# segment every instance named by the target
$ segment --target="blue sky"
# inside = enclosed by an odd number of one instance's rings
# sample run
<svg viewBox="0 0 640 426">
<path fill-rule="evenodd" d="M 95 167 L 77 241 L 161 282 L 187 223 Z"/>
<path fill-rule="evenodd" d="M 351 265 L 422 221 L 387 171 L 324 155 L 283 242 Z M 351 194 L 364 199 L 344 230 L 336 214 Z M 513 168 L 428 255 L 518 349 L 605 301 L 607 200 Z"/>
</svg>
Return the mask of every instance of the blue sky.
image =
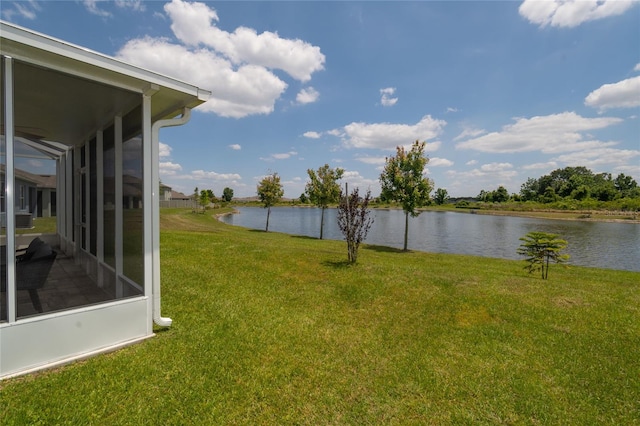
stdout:
<svg viewBox="0 0 640 426">
<path fill-rule="evenodd" d="M 582 1 L 318 2 L 59 1 L 2 1 L 1 19 L 188 82 L 213 92 L 210 101 L 196 109 L 188 125 L 161 131 L 161 181 L 189 195 L 195 187 L 212 189 L 217 196 L 228 186 L 240 197 L 255 196 L 257 183 L 266 173 L 280 173 L 287 198 L 297 198 L 304 190 L 308 168 L 316 169 L 326 163 L 346 170 L 343 182 L 379 193 L 378 179 L 386 156 L 394 155 L 396 146 L 426 140 L 429 160 L 427 174 L 437 188 L 446 188 L 451 196 L 471 196 L 503 185 L 511 192 L 518 192 L 523 182 L 566 166 L 585 166 L 596 172 L 625 173 L 640 181 L 640 2 L 619 0 Z M 31 164 L 46 172 L 49 164 Z"/>
</svg>

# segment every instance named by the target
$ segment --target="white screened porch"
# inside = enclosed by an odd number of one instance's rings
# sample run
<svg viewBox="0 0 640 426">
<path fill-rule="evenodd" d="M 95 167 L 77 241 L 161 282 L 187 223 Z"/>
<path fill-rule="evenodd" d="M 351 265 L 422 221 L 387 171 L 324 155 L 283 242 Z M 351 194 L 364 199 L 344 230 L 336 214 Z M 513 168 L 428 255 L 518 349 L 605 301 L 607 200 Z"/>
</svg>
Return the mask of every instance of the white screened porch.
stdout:
<svg viewBox="0 0 640 426">
<path fill-rule="evenodd" d="M 192 108 L 206 101 L 209 94 L 195 86 L 126 64 L 109 57 L 9 24 L 1 23 L 1 126 L 0 163 L 3 167 L 1 207 L 6 219 L 1 235 L 2 295 L 0 302 L 0 378 L 16 375 L 119 347 L 153 335 L 153 322 L 166 327 L 172 320 L 160 316 L 160 298 L 158 136 L 159 128 L 187 123 Z M 15 169 L 28 167 L 25 158 L 37 158 L 55 164 L 56 186 L 56 231 L 26 237 L 16 232 L 16 217 L 20 204 L 20 188 L 16 187 Z M 18 250 L 36 242 L 37 236 L 42 242 L 30 257 Z M 74 295 L 74 284 L 80 293 L 96 295 L 85 299 L 65 300 L 65 294 Z M 34 290 L 40 300 L 36 303 L 33 296 Z M 53 290 L 66 287 L 67 293 Z M 25 303 L 29 296 L 33 304 Z"/>
</svg>

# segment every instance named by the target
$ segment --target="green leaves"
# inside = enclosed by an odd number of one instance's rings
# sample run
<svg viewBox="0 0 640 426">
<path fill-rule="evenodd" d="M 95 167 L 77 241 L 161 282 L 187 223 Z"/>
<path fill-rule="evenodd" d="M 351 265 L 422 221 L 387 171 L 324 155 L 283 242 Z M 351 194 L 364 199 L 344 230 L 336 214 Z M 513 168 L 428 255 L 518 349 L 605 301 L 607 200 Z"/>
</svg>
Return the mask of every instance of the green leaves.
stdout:
<svg viewBox="0 0 640 426">
<path fill-rule="evenodd" d="M 535 231 L 527 233 L 525 237 L 519 238 L 523 242 L 516 252 L 521 255 L 528 257 L 524 260 L 528 263 L 525 267 L 530 273 L 537 271 L 541 271 L 542 279 L 548 279 L 548 274 L 549 263 L 552 259 L 555 263 L 564 263 L 569 259 L 569 255 L 560 253 L 561 250 L 565 249 L 568 243 L 565 240 L 559 239 L 557 234 Z"/>
<path fill-rule="evenodd" d="M 268 232 L 270 211 L 271 206 L 278 202 L 284 194 L 284 192 L 278 173 L 274 173 L 264 177 L 257 186 L 257 193 L 261 201 L 267 209 L 267 217 L 265 231 Z"/>
<path fill-rule="evenodd" d="M 381 191 L 381 199 L 397 202 L 401 204 L 406 216 L 410 215 L 414 218 L 420 214 L 416 209 L 428 204 L 433 184 L 429 179 L 423 176 L 424 169 L 429 160 L 424 155 L 425 142 L 414 141 L 411 150 L 407 152 L 402 146 L 397 146 L 397 152 L 395 157 L 386 158 L 386 164 L 380 177 Z M 408 221 L 405 221 L 404 251 L 407 250 Z"/>
<path fill-rule="evenodd" d="M 429 195 L 433 188 L 432 182 L 427 178 L 423 176 L 424 169 L 429 160 L 424 155 L 425 142 L 414 142 L 410 151 L 405 151 L 404 147 L 398 145 L 396 156 L 387 158 L 385 168 L 380 176 L 380 180 L 383 198 L 389 200 L 395 201 L 401 204 L 404 211 L 414 217 L 419 214 L 416 209 L 428 204 L 430 197 Z"/>
<path fill-rule="evenodd" d="M 344 170 L 340 168 L 332 169 L 327 163 L 316 171 L 309 169 L 307 170 L 310 180 L 306 185 L 305 191 L 308 195 L 311 202 L 322 209 L 320 232 L 320 239 L 323 239 L 324 212 L 329 204 L 337 202 L 340 196 L 341 190 L 337 182 L 343 176 Z"/>
<path fill-rule="evenodd" d="M 309 169 L 307 170 L 310 180 L 306 185 L 305 190 L 309 197 L 309 200 L 318 207 L 325 208 L 330 204 L 335 203 L 339 200 L 341 189 L 337 182 L 344 175 L 344 170 L 340 168 L 332 169 L 327 163 L 316 171 Z"/>
<path fill-rule="evenodd" d="M 281 183 L 280 182 L 280 176 L 276 173 L 272 174 L 264 177 L 260 182 L 257 187 L 257 193 L 259 197 L 265 208 L 273 206 L 276 202 L 280 200 L 284 194 L 284 191 Z"/>
</svg>

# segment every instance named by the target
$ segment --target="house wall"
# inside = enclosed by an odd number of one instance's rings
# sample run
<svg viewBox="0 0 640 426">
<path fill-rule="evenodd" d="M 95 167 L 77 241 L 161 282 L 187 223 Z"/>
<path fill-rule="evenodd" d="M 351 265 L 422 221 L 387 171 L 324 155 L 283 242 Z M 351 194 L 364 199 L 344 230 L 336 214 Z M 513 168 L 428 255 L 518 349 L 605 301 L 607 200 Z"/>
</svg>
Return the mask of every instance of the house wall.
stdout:
<svg viewBox="0 0 640 426">
<path fill-rule="evenodd" d="M 48 188 L 42 188 L 37 190 L 41 194 L 40 196 L 38 210 L 41 210 L 41 212 L 39 211 L 38 217 L 53 217 L 52 204 L 52 198 L 51 200 L 52 189 Z"/>
</svg>

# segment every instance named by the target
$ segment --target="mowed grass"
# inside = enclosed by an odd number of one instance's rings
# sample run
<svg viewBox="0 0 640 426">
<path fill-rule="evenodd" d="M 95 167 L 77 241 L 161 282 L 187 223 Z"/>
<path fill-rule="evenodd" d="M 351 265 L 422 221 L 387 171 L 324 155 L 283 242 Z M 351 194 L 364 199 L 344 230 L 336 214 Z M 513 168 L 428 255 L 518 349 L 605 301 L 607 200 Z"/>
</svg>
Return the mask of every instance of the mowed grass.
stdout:
<svg viewBox="0 0 640 426">
<path fill-rule="evenodd" d="M 157 331 L 157 337 L 116 352 L 41 373 L 0 382 L 0 424 L 103 424 L 107 425 L 298 424 L 470 424 L 640 424 L 640 273 L 552 265 L 547 282 L 524 271 L 522 262 L 466 256 L 410 252 L 372 246 L 362 246 L 357 266 L 346 265 L 346 243 L 243 229 L 220 224 L 212 216 L 166 209 L 161 216 L 162 295 L 163 315 L 173 318 L 172 328 Z"/>
</svg>

